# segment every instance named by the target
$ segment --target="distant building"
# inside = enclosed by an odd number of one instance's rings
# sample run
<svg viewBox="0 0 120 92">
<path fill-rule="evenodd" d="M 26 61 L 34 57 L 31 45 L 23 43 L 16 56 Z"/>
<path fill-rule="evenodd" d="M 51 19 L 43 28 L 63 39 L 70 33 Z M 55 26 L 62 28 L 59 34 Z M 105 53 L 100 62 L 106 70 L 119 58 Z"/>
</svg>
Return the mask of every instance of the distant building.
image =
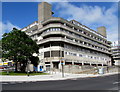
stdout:
<svg viewBox="0 0 120 92">
<path fill-rule="evenodd" d="M 0 66 L 13 66 L 14 62 L 11 60 L 6 59 L 3 63 L 2 58 L 0 58 Z"/>
<path fill-rule="evenodd" d="M 38 55 L 40 60 L 39 67 L 40 69 L 49 70 L 51 69 L 49 68 L 54 68 L 61 69 L 61 61 L 63 61 L 65 65 L 70 64 L 74 65 L 78 65 L 83 66 L 81 65 L 100 66 L 106 66 L 111 65 L 111 50 L 110 52 L 111 46 L 111 42 L 106 40 L 106 28 L 102 26 L 103 27 L 98 27 L 98 31 L 97 32 L 83 25 L 75 20 L 68 21 L 62 18 L 58 17 L 52 17 L 53 12 L 51 10 L 51 5 L 45 2 L 43 2 L 38 5 L 38 21 L 36 21 L 33 23 L 22 29 L 22 31 L 25 31 L 32 39 L 36 41 L 40 48 L 39 51 L 39 55 Z"/>
<path fill-rule="evenodd" d="M 118 40 L 118 44 L 115 44 L 115 42 L 112 48 L 112 54 L 114 62 L 115 62 L 114 65 L 120 65 L 120 42 Z"/>
</svg>

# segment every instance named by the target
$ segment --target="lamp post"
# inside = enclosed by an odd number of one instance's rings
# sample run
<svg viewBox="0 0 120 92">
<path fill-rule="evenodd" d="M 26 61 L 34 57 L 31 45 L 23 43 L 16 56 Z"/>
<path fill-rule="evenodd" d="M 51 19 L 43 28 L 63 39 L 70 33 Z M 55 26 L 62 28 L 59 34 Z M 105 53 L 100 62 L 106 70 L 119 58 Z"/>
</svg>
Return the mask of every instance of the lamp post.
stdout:
<svg viewBox="0 0 120 92">
<path fill-rule="evenodd" d="M 109 73 L 109 71 L 108 67 L 109 61 L 107 61 L 107 73 Z"/>
<path fill-rule="evenodd" d="M 60 51 L 60 59 L 61 57 L 60 61 L 61 59 L 62 71 L 62 77 L 64 77 L 64 65 L 63 67 L 64 61 L 62 59 L 62 48 Z"/>
<path fill-rule="evenodd" d="M 35 57 L 38 57 L 40 55 L 37 53 L 33 53 L 34 58 Z M 35 69 L 35 72 L 39 70 L 37 69 Z M 39 66 L 35 67 L 35 68 L 39 68 L 37 67 Z"/>
<path fill-rule="evenodd" d="M 62 77 L 64 77 L 64 69 L 63 65 L 64 61 L 61 61 L 62 69 Z"/>
<path fill-rule="evenodd" d="M 29 69 L 27 72 L 27 76 L 29 77 Z"/>
<path fill-rule="evenodd" d="M 30 73 L 29 69 L 29 65 L 30 61 L 28 61 L 27 66 L 27 75 L 29 78 L 29 71 Z"/>
</svg>

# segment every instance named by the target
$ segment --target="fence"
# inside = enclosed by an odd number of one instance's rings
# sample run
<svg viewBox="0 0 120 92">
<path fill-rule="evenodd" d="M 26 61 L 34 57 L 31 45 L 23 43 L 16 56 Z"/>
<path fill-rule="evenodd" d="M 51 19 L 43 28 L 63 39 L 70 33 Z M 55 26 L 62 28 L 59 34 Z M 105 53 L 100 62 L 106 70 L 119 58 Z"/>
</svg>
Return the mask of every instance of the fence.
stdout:
<svg viewBox="0 0 120 92">
<path fill-rule="evenodd" d="M 64 72 L 67 73 L 81 74 L 98 74 L 99 69 L 102 68 L 104 69 L 104 73 L 110 73 L 115 72 L 119 72 L 120 68 L 120 67 L 116 66 L 96 66 L 98 67 L 86 65 L 85 66 L 73 65 L 64 65 Z"/>
</svg>

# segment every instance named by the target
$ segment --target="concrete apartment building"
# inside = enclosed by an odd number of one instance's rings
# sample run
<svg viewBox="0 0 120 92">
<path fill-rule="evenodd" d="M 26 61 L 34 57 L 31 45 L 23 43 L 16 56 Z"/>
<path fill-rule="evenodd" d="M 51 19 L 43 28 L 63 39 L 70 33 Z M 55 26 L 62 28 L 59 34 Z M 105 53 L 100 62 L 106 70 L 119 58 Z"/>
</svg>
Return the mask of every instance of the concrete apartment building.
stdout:
<svg viewBox="0 0 120 92">
<path fill-rule="evenodd" d="M 61 69 L 61 61 L 65 62 L 62 64 L 67 65 L 69 64 L 74 65 L 78 65 L 83 66 L 81 65 L 100 66 L 110 66 L 111 64 L 111 50 L 110 52 L 111 46 L 111 42 L 106 40 L 106 28 L 102 26 L 103 27 L 97 27 L 98 31 L 95 31 L 83 25 L 75 20 L 73 20 L 69 21 L 59 17 L 52 17 L 53 12 L 51 11 L 51 7 L 52 7 L 49 3 L 45 2 L 43 2 L 38 5 L 38 21 L 36 21 L 33 23 L 22 29 L 22 31 L 25 31 L 32 39 L 36 41 L 40 48 L 39 51 L 39 60 L 40 58 L 39 68 L 45 70 L 49 70 L 50 68 L 54 68 Z"/>
<path fill-rule="evenodd" d="M 115 65 L 119 66 L 118 65 L 120 66 L 120 41 L 118 41 L 118 44 L 113 46 L 112 46 L 111 50 L 112 48 L 112 56 L 115 63 L 113 64 Z"/>
</svg>

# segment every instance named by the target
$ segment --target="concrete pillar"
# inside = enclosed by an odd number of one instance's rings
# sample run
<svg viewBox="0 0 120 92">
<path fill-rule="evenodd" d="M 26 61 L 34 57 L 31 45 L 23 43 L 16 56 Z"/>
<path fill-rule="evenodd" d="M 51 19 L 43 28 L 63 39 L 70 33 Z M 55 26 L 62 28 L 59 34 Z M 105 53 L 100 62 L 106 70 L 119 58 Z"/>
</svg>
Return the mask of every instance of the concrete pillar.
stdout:
<svg viewBox="0 0 120 92">
<path fill-rule="evenodd" d="M 61 61 L 58 66 L 59 66 L 59 69 L 62 69 Z"/>
<path fill-rule="evenodd" d="M 51 60 L 50 65 L 50 67 L 53 68 L 53 64 Z"/>
<path fill-rule="evenodd" d="M 72 61 L 72 65 L 74 65 L 74 61 Z"/>
<path fill-rule="evenodd" d="M 92 65 L 90 62 L 90 67 Z"/>
<path fill-rule="evenodd" d="M 98 32 L 99 33 L 105 37 L 106 37 L 106 28 L 103 26 L 97 28 Z"/>
<path fill-rule="evenodd" d="M 82 65 L 84 65 L 84 62 L 82 62 Z"/>
<path fill-rule="evenodd" d="M 52 17 L 51 5 L 50 4 L 46 2 L 43 2 L 39 4 L 38 7 L 38 24 L 40 21 L 40 23 L 45 20 Z"/>
<path fill-rule="evenodd" d="M 37 68 L 38 71 L 40 71 L 40 65 L 38 65 Z"/>
<path fill-rule="evenodd" d="M 66 23 L 63 24 L 66 26 Z"/>
<path fill-rule="evenodd" d="M 44 67 L 43 65 L 45 72 L 46 70 L 46 65 L 44 63 Z"/>
</svg>

